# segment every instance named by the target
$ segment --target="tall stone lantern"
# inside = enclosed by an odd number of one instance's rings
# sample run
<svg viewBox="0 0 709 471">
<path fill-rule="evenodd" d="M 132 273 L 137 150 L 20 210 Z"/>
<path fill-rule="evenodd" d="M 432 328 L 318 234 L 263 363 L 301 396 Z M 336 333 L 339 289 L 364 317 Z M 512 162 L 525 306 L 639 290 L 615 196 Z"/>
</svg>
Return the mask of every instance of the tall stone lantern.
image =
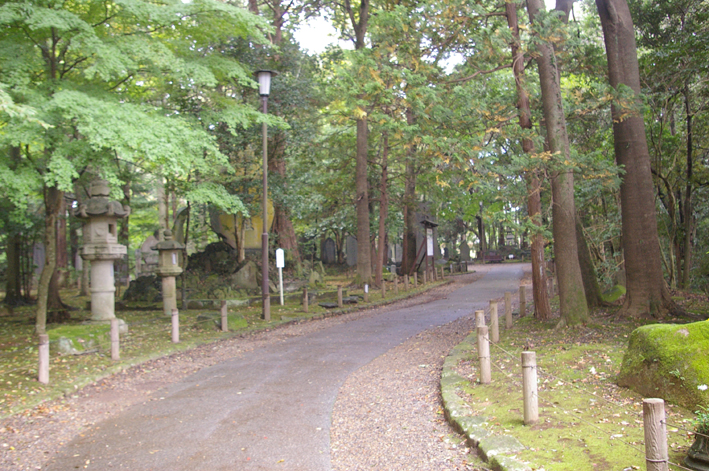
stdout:
<svg viewBox="0 0 709 471">
<path fill-rule="evenodd" d="M 92 183 L 90 189 L 90 198 L 73 212 L 76 217 L 86 221 L 83 230 L 84 244 L 81 250 L 82 259 L 91 261 L 91 320 L 105 322 L 115 318 L 115 300 L 114 261 L 126 255 L 127 251 L 126 246 L 119 244 L 117 234 L 117 219 L 127 217 L 130 213 L 130 208 L 108 198 L 110 193 L 108 183 L 102 179 Z"/>
<path fill-rule="evenodd" d="M 169 230 L 164 230 L 164 240 L 156 244 L 152 249 L 159 251 L 158 265 L 154 272 L 162 278 L 162 290 L 164 314 L 171 317 L 172 310 L 177 308 L 177 301 L 175 277 L 181 274 L 183 270 L 179 265 L 180 253 L 186 247 L 177 241 L 173 240 L 173 233 Z"/>
</svg>

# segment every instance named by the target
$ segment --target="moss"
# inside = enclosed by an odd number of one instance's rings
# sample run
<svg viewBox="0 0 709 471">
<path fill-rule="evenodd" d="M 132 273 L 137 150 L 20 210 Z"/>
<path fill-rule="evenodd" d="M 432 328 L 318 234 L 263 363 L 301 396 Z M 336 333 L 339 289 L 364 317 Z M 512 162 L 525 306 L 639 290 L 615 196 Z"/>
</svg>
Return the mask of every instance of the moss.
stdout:
<svg viewBox="0 0 709 471">
<path fill-rule="evenodd" d="M 666 324 L 657 324 L 641 326 L 630 334 L 628 350 L 624 357 L 618 377 L 618 384 L 632 389 L 648 397 L 660 397 L 693 410 L 700 406 L 709 407 L 709 394 L 699 387 L 709 384 L 709 360 L 705 354 L 709 349 L 709 321 L 682 325 Z"/>
<path fill-rule="evenodd" d="M 77 324 L 75 325 L 62 325 L 47 331 L 50 342 L 56 342 L 63 337 L 72 341 L 74 348 L 78 351 L 83 351 L 90 346 L 95 344 L 108 342 L 109 338 L 110 324 Z"/>
</svg>

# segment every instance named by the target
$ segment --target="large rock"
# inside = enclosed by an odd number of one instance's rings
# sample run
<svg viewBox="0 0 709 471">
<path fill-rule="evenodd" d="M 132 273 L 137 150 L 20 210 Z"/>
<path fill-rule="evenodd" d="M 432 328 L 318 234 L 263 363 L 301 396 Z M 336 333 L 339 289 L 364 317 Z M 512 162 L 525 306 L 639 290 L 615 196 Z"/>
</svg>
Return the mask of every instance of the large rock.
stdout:
<svg viewBox="0 0 709 471">
<path fill-rule="evenodd" d="M 231 280 L 232 286 L 238 289 L 259 289 L 259 271 L 256 265 L 253 261 L 247 261 L 242 268 L 232 275 Z"/>
<path fill-rule="evenodd" d="M 700 406 L 709 407 L 709 358 L 706 353 L 709 349 L 709 322 L 705 321 L 683 325 L 665 324 L 656 324 L 643 326 L 633 331 L 630 336 L 628 350 L 624 357 L 618 379 L 618 384 L 632 389 L 646 397 L 659 397 L 692 410 Z"/>
</svg>

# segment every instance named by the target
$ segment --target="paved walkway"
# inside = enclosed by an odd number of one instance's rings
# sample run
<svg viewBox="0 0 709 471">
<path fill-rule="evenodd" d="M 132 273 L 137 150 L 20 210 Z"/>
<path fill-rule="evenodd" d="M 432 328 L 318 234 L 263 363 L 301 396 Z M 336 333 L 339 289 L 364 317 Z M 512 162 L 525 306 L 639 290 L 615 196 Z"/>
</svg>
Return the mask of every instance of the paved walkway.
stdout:
<svg viewBox="0 0 709 471">
<path fill-rule="evenodd" d="M 506 265 L 493 266 L 483 279 L 450 293 L 446 299 L 402 309 L 391 309 L 380 314 L 364 317 L 306 335 L 287 339 L 279 344 L 246 353 L 238 358 L 204 369 L 179 382 L 153 393 L 145 403 L 131 407 L 117 417 L 102 422 L 84 435 L 73 440 L 46 468 L 52 470 L 84 469 L 177 470 L 274 470 L 274 458 L 285 460 L 288 470 L 330 470 L 330 415 L 340 386 L 350 374 L 415 334 L 435 326 L 445 324 L 486 306 L 489 300 L 517 288 L 523 265 Z"/>
</svg>

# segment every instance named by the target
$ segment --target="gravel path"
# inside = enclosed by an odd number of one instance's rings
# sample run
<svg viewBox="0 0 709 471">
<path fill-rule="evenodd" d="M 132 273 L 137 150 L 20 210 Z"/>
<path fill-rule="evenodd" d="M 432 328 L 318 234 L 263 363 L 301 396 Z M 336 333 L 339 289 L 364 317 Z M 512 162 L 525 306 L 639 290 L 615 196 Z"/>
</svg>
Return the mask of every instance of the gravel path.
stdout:
<svg viewBox="0 0 709 471">
<path fill-rule="evenodd" d="M 467 317 L 441 327 L 425 331 L 378 358 L 349 377 L 340 390 L 333 413 L 331 431 L 332 466 L 334 470 L 478 470 L 480 462 L 461 441 L 461 437 L 446 423 L 441 406 L 439 382 L 443 361 L 452 348 L 464 338 L 474 326 L 474 319 Z"/>
<path fill-rule="evenodd" d="M 466 317 L 452 323 L 417 335 L 351 375 L 342 387 L 334 410 L 331 431 L 333 468 L 338 470 L 361 469 L 480 469 L 470 462 L 465 448 L 456 444 L 460 439 L 446 423 L 441 412 L 438 383 L 443 357 L 472 327 L 471 319 Z M 83 389 L 74 395 L 44 404 L 23 414 L 0 421 L 0 470 L 25 470 L 40 469 L 74 437 L 89 431 L 100 421 L 113 417 L 132 405 L 147 401 L 153 391 L 178 381 L 201 369 L 239 356 L 249 351 L 365 316 L 370 316 L 392 309 L 416 305 L 444 297 L 449 292 L 482 276 L 481 270 L 476 274 L 457 277 L 455 282 L 415 298 L 384 307 L 317 321 L 290 325 L 272 330 L 202 346 L 186 352 L 148 362 L 107 378 Z"/>
</svg>

